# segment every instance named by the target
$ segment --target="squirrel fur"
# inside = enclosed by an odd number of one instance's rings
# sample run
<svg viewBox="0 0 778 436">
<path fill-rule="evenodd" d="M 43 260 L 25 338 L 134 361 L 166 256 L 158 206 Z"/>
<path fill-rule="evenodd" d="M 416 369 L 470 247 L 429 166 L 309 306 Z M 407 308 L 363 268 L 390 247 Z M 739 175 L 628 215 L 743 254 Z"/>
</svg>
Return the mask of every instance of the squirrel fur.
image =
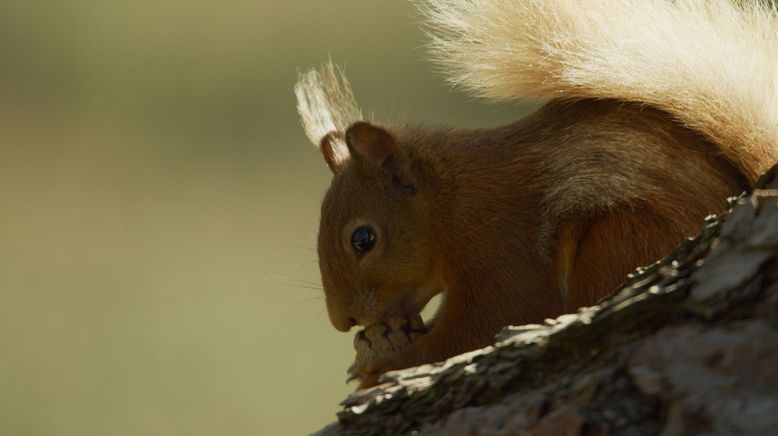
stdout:
<svg viewBox="0 0 778 436">
<path fill-rule="evenodd" d="M 430 331 L 406 349 L 358 371 L 365 387 L 374 384 L 382 372 L 436 361 L 490 344 L 503 325 L 537 322 L 594 303 L 614 290 L 631 270 L 655 261 L 699 228 L 705 216 L 722 210 L 726 198 L 751 188 L 757 177 L 778 160 L 778 13 L 768 2 L 722 0 L 427 0 L 421 7 L 432 37 L 431 50 L 451 82 L 478 95 L 497 100 L 548 99 L 548 103 L 530 116 L 504 127 L 474 130 L 367 124 L 344 76 L 330 64 L 302 75 L 297 85 L 298 108 L 309 138 L 320 148 L 334 176 L 322 206 L 318 245 L 319 259 L 329 318 L 338 331 L 418 313 L 433 295 L 443 292 L 443 299 Z M 366 251 L 355 250 L 356 231 L 373 236 Z"/>
</svg>

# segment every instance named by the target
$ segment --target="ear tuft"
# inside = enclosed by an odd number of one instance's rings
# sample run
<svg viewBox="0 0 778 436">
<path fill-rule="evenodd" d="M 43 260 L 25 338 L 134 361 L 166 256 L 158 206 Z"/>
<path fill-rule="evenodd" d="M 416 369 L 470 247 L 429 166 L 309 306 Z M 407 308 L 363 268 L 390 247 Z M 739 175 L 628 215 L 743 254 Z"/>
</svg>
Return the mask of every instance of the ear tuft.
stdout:
<svg viewBox="0 0 778 436">
<path fill-rule="evenodd" d="M 319 70 L 313 69 L 300 75 L 294 89 L 297 100 L 297 108 L 300 115 L 302 124 L 309 139 L 314 145 L 320 147 L 327 163 L 334 172 L 348 160 L 349 156 L 343 134 L 348 126 L 357 121 L 364 118 L 357 104 L 349 83 L 342 70 L 329 61 Z"/>
</svg>

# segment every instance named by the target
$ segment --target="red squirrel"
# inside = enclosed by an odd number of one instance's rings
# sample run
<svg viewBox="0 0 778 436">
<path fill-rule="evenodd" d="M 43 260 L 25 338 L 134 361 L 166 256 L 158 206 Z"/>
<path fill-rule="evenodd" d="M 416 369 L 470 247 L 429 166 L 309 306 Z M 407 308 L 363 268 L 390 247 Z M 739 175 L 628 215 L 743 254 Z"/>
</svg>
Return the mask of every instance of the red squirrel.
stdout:
<svg viewBox="0 0 778 436">
<path fill-rule="evenodd" d="M 309 139 L 319 147 L 334 176 L 322 205 L 317 250 L 330 321 L 338 331 L 416 316 L 433 296 L 442 293 L 442 303 L 428 331 L 407 347 L 355 368 L 363 387 L 372 386 L 383 372 L 437 361 L 490 344 L 502 326 L 537 322 L 592 304 L 613 291 L 634 268 L 654 262 L 699 228 L 705 216 L 722 210 L 726 198 L 750 188 L 759 174 L 778 160 L 778 14 L 765 2 L 738 2 L 727 0 L 427 0 L 422 7 L 432 35 L 432 57 L 442 64 L 452 83 L 494 100 L 537 98 L 550 100 L 534 114 L 504 127 L 470 130 L 365 122 L 345 77 L 330 64 L 301 76 L 296 89 L 299 111 Z"/>
</svg>

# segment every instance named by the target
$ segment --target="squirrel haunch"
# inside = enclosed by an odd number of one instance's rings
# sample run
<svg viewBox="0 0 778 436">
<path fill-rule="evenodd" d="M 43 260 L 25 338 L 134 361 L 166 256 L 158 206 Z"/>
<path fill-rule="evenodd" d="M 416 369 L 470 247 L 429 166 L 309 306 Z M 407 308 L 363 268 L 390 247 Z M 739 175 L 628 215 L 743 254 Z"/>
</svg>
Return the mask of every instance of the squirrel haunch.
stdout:
<svg viewBox="0 0 778 436">
<path fill-rule="evenodd" d="M 698 228 L 705 216 L 723 209 L 726 198 L 750 188 L 756 175 L 778 157 L 778 80 L 778 22 L 775 11 L 764 4 L 748 5 L 721 0 L 641 0 L 514 2 L 431 0 L 430 21 L 444 30 L 435 37 L 436 54 L 453 70 L 455 81 L 499 98 L 543 95 L 556 98 L 525 119 L 503 127 L 470 131 L 412 126 L 379 126 L 352 119 L 358 111 L 346 82 L 329 67 L 321 78 L 310 72 L 296 91 L 305 98 L 299 109 L 308 126 L 352 124 L 327 135 L 308 129 L 335 174 L 322 206 L 318 246 L 320 265 L 330 319 L 339 331 L 417 314 L 434 294 L 445 293 L 430 331 L 403 350 L 362 367 L 363 381 L 386 371 L 432 362 L 490 344 L 501 326 L 536 322 L 593 303 L 614 290 L 634 268 L 654 262 Z M 746 84 L 741 79 L 741 64 L 761 68 Z M 497 47 L 507 47 L 524 57 L 506 60 Z M 327 122 L 323 113 L 337 114 L 337 121 Z M 335 101 L 345 101 L 345 110 L 339 114 Z M 466 14 L 477 3 L 477 18 Z M 515 20 L 502 19 L 509 11 Z M 660 31 L 668 41 L 655 38 Z M 339 98 L 313 98 L 331 94 Z"/>
</svg>

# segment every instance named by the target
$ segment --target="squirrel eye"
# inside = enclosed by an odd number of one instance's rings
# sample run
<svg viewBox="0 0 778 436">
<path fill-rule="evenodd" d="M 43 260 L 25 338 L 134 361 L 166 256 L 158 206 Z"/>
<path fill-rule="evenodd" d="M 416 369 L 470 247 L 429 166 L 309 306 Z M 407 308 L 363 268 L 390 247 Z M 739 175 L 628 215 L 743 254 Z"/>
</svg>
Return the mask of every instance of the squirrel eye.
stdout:
<svg viewBox="0 0 778 436">
<path fill-rule="evenodd" d="M 363 254 L 372 249 L 375 243 L 376 235 L 374 229 L 369 226 L 361 226 L 354 231 L 351 237 L 351 242 L 353 247 L 359 254 Z"/>
</svg>

